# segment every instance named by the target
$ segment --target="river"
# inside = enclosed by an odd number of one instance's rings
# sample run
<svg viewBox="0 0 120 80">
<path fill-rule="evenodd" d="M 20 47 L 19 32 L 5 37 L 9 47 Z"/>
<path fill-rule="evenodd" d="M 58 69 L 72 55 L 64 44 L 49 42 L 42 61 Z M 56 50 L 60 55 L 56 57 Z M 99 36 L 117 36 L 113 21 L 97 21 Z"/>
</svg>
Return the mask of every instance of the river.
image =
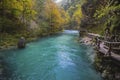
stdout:
<svg viewBox="0 0 120 80">
<path fill-rule="evenodd" d="M 6 64 L 6 68 L 7 80 L 102 80 L 100 76 L 96 71 L 93 66 L 94 56 L 95 55 L 94 51 L 92 47 L 88 46 L 78 43 L 77 38 L 78 40 L 78 32 L 76 31 L 72 31 L 66 30 L 66 31 L 57 35 L 43 38 L 39 39 L 36 41 L 29 43 L 25 49 L 20 49 L 22 50 L 17 49 L 13 49 L 2 51 L 0 51 L 1 54 L 2 52 L 2 56 L 5 64 Z"/>
</svg>

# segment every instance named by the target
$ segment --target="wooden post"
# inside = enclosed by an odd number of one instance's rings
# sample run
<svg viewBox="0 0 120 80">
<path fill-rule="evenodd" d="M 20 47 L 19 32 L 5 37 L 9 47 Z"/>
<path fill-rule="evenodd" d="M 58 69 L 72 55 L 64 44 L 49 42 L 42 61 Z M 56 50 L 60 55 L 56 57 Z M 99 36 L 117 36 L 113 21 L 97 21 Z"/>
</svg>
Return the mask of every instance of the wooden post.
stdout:
<svg viewBox="0 0 120 80">
<path fill-rule="evenodd" d="M 109 43 L 108 55 L 111 56 L 111 52 L 112 48 L 111 43 Z"/>
<path fill-rule="evenodd" d="M 95 44 L 97 45 L 98 40 L 96 36 L 95 39 Z"/>
<path fill-rule="evenodd" d="M 97 48 L 100 49 L 100 41 L 97 37 Z"/>
</svg>

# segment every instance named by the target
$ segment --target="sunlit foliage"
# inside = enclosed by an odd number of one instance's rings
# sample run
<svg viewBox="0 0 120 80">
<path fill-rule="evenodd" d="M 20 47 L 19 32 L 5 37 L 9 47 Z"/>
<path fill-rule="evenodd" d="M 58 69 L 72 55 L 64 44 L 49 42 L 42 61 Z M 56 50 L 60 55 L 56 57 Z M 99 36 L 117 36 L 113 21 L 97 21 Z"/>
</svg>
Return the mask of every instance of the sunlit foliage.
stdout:
<svg viewBox="0 0 120 80">
<path fill-rule="evenodd" d="M 110 1 L 108 0 L 107 4 L 105 6 L 101 6 L 101 8 L 97 10 L 96 11 L 95 15 L 94 16 L 97 20 L 99 24 L 103 24 L 102 27 L 103 25 L 105 29 L 106 27 L 106 25 L 109 24 L 111 25 L 109 26 L 112 32 L 115 33 L 116 33 L 117 30 L 117 33 L 119 28 L 120 22 L 120 12 L 119 14 L 120 9 L 120 5 L 116 0 Z"/>
</svg>

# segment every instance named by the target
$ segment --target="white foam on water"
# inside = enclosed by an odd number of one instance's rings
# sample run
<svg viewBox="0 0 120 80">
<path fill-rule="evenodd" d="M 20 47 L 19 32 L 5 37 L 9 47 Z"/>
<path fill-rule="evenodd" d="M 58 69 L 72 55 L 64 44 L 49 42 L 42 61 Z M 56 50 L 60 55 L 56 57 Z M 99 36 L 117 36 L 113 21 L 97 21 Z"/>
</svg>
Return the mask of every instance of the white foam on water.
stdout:
<svg viewBox="0 0 120 80">
<path fill-rule="evenodd" d="M 76 34 L 80 32 L 77 30 L 64 30 L 63 34 L 64 33 L 67 33 L 72 34 L 76 33 Z"/>
</svg>

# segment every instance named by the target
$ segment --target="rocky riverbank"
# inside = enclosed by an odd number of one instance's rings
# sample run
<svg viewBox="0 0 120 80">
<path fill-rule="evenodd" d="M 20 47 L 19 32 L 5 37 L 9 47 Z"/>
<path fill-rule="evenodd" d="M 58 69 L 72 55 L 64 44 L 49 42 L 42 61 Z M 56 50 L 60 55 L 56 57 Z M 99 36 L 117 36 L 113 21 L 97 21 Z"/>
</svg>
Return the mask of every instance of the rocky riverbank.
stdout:
<svg viewBox="0 0 120 80">
<path fill-rule="evenodd" d="M 79 42 L 85 44 L 86 45 L 90 45 L 94 47 L 96 52 L 95 61 L 94 60 L 94 65 L 97 71 L 100 72 L 100 73 L 104 80 L 120 80 L 120 66 L 116 65 L 115 63 L 116 61 L 109 57 L 106 57 L 102 54 L 96 50 L 95 41 L 96 33 L 95 35 L 90 33 L 91 34 L 89 34 L 81 39 Z"/>
<path fill-rule="evenodd" d="M 14 42 L 13 41 L 11 45 L 11 42 L 6 42 L 6 45 L 5 43 L 4 45 L 5 41 L 4 43 L 3 41 L 3 45 L 0 45 L 0 51 L 3 50 L 5 50 L 17 48 L 17 44 L 18 40 L 17 38 Z M 27 43 L 30 42 L 34 41 L 38 39 L 39 38 L 36 37 L 32 38 L 27 38 L 26 41 Z"/>
<path fill-rule="evenodd" d="M 87 45 L 92 45 L 93 43 L 93 42 L 92 38 L 86 37 L 82 38 L 79 42 Z"/>
<path fill-rule="evenodd" d="M 79 41 L 79 42 L 84 44 L 87 45 L 92 45 L 94 48 L 95 44 L 95 39 L 96 37 L 100 37 L 100 35 L 98 34 L 90 33 L 86 33 L 88 34 L 84 35 L 84 37 L 82 37 Z"/>
<path fill-rule="evenodd" d="M 105 57 L 104 55 L 99 52 L 96 52 L 97 54 L 95 58 L 95 62 L 94 62 L 96 70 L 100 72 L 102 77 L 103 77 L 104 80 L 120 80 L 120 66 L 116 65 L 113 59 L 109 57 Z"/>
<path fill-rule="evenodd" d="M 25 36 L 20 35 L 20 33 L 18 37 L 17 35 L 19 34 L 17 34 L 13 36 L 9 36 L 11 35 L 7 36 L 9 35 L 5 36 L 3 40 L 2 39 L 0 36 L 0 40 L 1 38 L 0 43 L 0 52 L 2 50 L 6 50 L 10 49 L 17 48 L 17 44 L 19 39 L 21 38 L 19 37 L 25 37 L 26 41 L 26 43 L 27 43 L 38 40 L 39 39 L 44 37 L 57 35 L 63 31 L 60 31 L 55 33 L 49 34 L 45 33 L 41 35 L 34 36 L 30 36 L 30 34 Z M 4 35 L 3 34 L 3 36 L 4 36 Z"/>
</svg>

